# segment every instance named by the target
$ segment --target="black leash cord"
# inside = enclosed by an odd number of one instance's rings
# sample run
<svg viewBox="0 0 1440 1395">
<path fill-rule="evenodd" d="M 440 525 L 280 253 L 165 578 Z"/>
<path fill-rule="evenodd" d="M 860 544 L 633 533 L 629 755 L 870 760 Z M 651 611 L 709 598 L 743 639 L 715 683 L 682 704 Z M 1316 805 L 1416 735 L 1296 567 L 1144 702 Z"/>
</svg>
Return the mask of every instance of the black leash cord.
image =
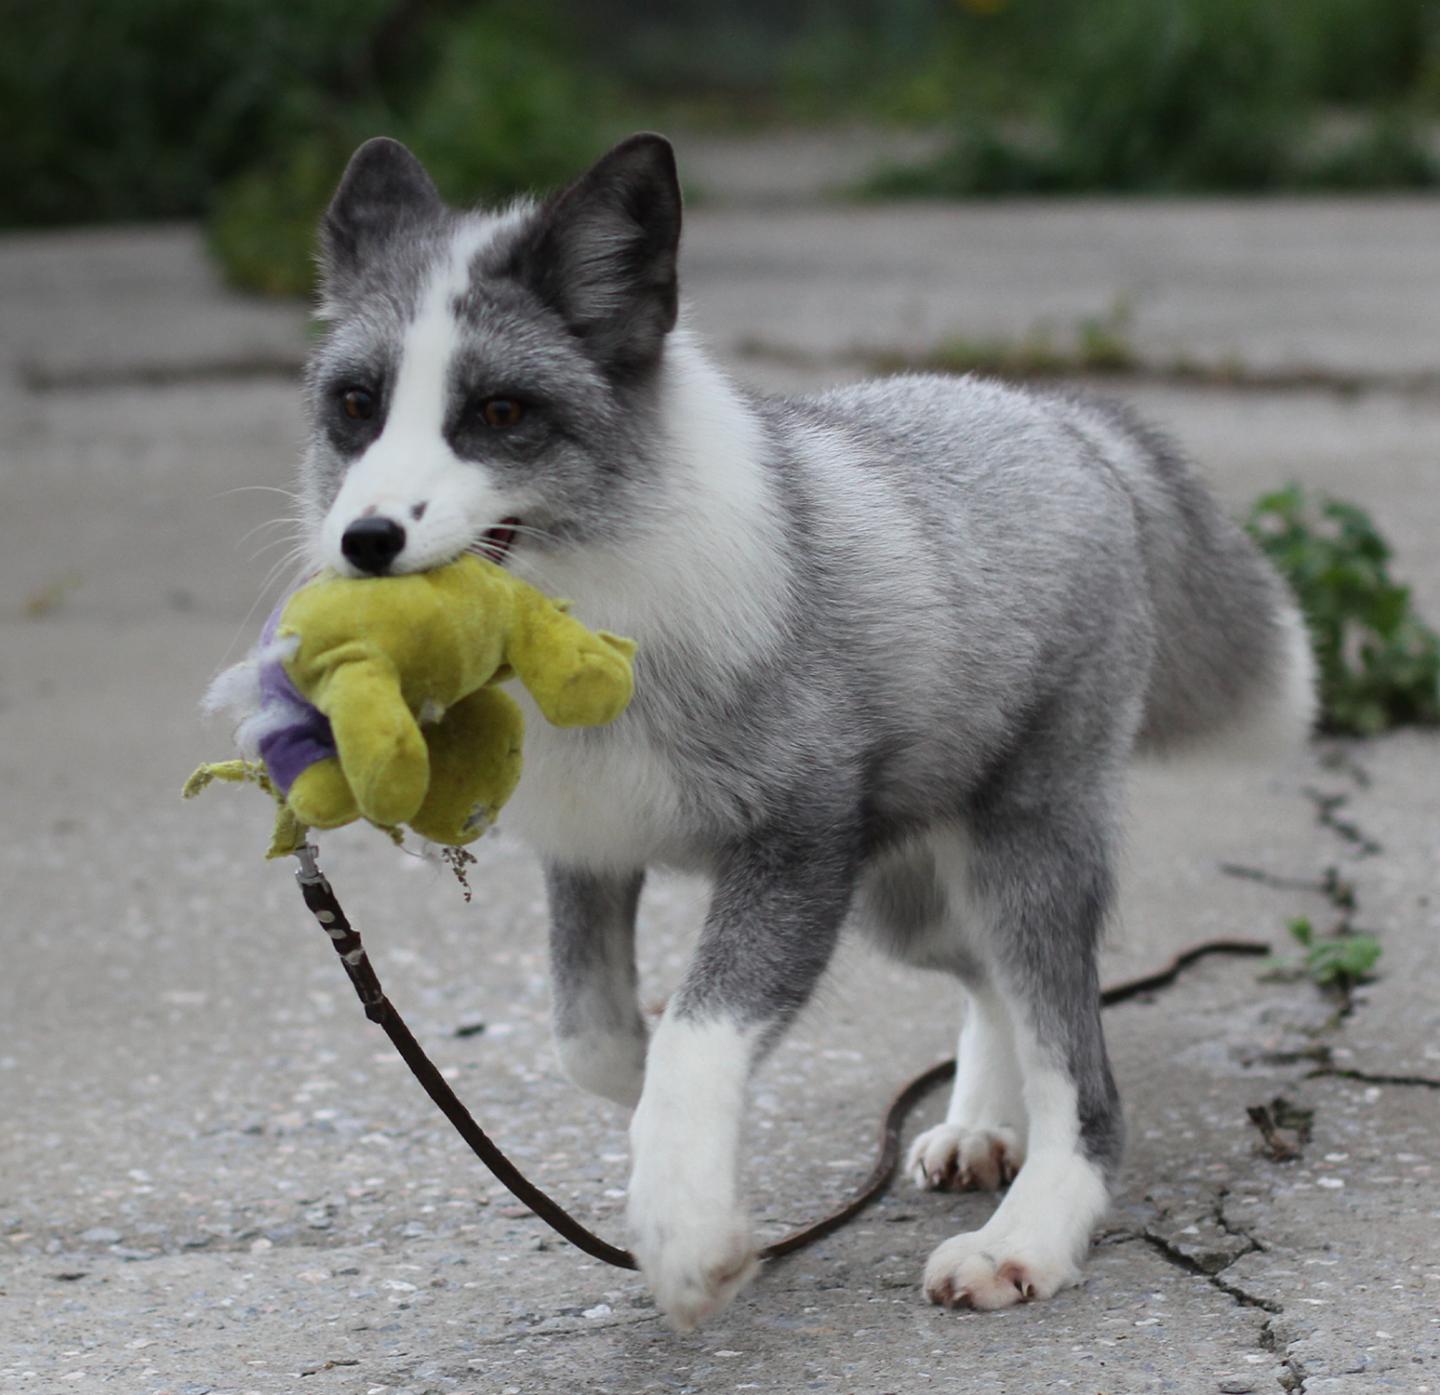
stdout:
<svg viewBox="0 0 1440 1395">
<path fill-rule="evenodd" d="M 633 1255 L 597 1236 L 524 1176 L 482 1129 L 414 1037 L 385 993 L 357 931 L 352 927 L 329 882 L 317 865 L 315 847 L 306 845 L 295 852 L 302 866 L 296 876 L 306 904 L 331 941 L 369 1019 L 381 1026 L 426 1092 L 492 1174 L 519 1200 L 575 1247 L 613 1266 L 631 1270 L 639 1268 Z M 911 1108 L 932 1089 L 955 1075 L 954 1058 L 934 1065 L 908 1082 L 892 1099 L 882 1119 L 878 1156 L 871 1172 L 849 1200 L 823 1218 L 762 1248 L 760 1259 L 776 1259 L 803 1248 L 842 1226 L 884 1194 L 898 1163 L 902 1125 Z M 1118 1003 L 1169 984 L 1188 966 L 1211 954 L 1254 956 L 1271 952 L 1268 944 L 1250 940 L 1218 939 L 1192 945 L 1155 972 L 1117 983 L 1101 991 L 1102 1007 Z"/>
</svg>

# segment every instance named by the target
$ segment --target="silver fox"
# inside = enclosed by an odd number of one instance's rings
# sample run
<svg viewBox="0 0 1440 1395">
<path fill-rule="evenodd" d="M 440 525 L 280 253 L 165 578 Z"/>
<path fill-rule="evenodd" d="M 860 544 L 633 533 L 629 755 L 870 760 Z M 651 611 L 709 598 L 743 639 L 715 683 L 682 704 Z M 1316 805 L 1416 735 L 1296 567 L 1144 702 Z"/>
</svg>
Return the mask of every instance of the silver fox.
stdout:
<svg viewBox="0 0 1440 1395">
<path fill-rule="evenodd" d="M 1234 726 L 1269 744 L 1299 739 L 1312 718 L 1311 667 L 1305 630 L 1282 585 L 1169 444 L 1115 406 L 967 377 L 904 376 L 804 397 L 774 400 L 740 390 L 709 362 L 683 324 L 676 287 L 681 205 L 671 145 L 642 134 L 622 143 L 559 195 L 496 213 L 452 211 L 405 147 L 375 139 L 356 152 L 321 226 L 324 334 L 306 378 L 313 437 L 301 474 L 310 560 L 349 575 L 422 570 L 470 548 L 498 558 L 549 592 L 574 598 L 580 619 L 638 639 L 636 699 L 612 728 L 558 731 L 529 711 L 525 777 L 505 819 L 544 859 L 552 919 L 555 1030 L 564 1067 L 578 1084 L 633 1109 L 628 1234 L 659 1309 L 682 1331 L 723 1307 L 755 1272 L 755 1245 L 738 1175 L 748 1080 L 824 973 L 843 926 L 853 923 L 902 961 L 953 972 L 968 994 L 947 1121 L 918 1138 L 907 1165 L 924 1188 L 1010 1188 L 986 1225 L 941 1244 L 923 1271 L 932 1301 L 991 1309 L 1049 1296 L 1074 1280 L 1122 1151 L 1123 1122 L 1098 1014 L 1096 949 L 1110 902 L 1122 779 L 1132 749 L 1176 747 Z M 636 998 L 635 916 L 647 867 L 702 872 L 714 889 L 692 962 L 649 1041 Z"/>
</svg>

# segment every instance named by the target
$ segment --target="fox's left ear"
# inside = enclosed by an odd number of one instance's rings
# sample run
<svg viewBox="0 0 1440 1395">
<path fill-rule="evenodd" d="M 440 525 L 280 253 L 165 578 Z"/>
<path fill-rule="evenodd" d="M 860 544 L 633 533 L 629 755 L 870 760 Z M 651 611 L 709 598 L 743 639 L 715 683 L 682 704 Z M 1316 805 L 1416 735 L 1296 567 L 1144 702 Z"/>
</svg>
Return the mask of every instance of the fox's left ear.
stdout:
<svg viewBox="0 0 1440 1395">
<path fill-rule="evenodd" d="M 611 376 L 622 377 L 645 371 L 657 361 L 664 339 L 676 323 L 678 307 L 677 262 L 681 220 L 681 200 L 673 148 L 663 136 L 648 133 L 633 136 L 612 149 L 586 173 L 542 207 L 531 230 L 515 246 L 513 272 L 560 314 L 594 359 Z"/>
<path fill-rule="evenodd" d="M 378 137 L 364 142 L 351 158 L 330 205 L 321 221 L 319 238 L 322 269 L 327 293 L 334 293 L 370 259 L 384 243 L 406 229 L 432 222 L 444 212 L 444 204 L 431 178 L 412 151 L 393 139 Z"/>
</svg>

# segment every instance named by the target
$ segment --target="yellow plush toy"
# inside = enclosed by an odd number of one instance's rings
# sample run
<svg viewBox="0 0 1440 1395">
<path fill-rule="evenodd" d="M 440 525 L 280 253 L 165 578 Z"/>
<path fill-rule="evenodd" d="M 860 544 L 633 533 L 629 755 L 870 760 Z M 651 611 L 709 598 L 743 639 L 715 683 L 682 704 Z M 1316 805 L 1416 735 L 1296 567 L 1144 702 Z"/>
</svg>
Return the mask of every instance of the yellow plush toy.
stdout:
<svg viewBox="0 0 1440 1395">
<path fill-rule="evenodd" d="M 282 803 L 271 855 L 289 852 L 302 841 L 305 827 L 334 828 L 362 817 L 389 829 L 403 824 L 437 844 L 463 845 L 484 832 L 515 788 L 520 773 L 523 720 L 515 700 L 495 685 L 513 676 L 525 685 L 548 721 L 563 727 L 607 724 L 623 713 L 632 693 L 633 642 L 586 628 L 538 590 L 491 562 L 468 555 L 433 571 L 382 578 L 322 577 L 294 593 L 272 617 L 261 640 L 259 747 L 265 770 L 236 761 L 201 767 L 185 789 L 191 795 L 213 779 L 260 778 Z"/>
</svg>

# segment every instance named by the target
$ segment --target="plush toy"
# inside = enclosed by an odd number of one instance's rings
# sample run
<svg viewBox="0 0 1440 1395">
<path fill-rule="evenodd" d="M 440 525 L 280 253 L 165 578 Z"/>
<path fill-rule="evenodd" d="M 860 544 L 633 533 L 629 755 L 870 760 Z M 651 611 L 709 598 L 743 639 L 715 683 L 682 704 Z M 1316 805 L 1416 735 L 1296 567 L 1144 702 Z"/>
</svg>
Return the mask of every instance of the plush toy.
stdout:
<svg viewBox="0 0 1440 1395">
<path fill-rule="evenodd" d="M 240 760 L 200 767 L 185 789 L 190 796 L 214 779 L 258 779 L 282 804 L 270 855 L 287 853 L 303 842 L 305 827 L 334 828 L 362 817 L 389 830 L 403 824 L 433 842 L 459 846 L 483 834 L 514 789 L 520 774 L 523 723 L 519 706 L 497 684 L 513 676 L 523 683 L 548 721 L 566 727 L 607 724 L 622 713 L 631 698 L 633 642 L 586 628 L 556 602 L 501 567 L 470 554 L 433 571 L 382 578 L 321 577 L 292 594 L 266 625 L 258 657 L 259 711 L 246 722 L 264 767 Z"/>
</svg>

